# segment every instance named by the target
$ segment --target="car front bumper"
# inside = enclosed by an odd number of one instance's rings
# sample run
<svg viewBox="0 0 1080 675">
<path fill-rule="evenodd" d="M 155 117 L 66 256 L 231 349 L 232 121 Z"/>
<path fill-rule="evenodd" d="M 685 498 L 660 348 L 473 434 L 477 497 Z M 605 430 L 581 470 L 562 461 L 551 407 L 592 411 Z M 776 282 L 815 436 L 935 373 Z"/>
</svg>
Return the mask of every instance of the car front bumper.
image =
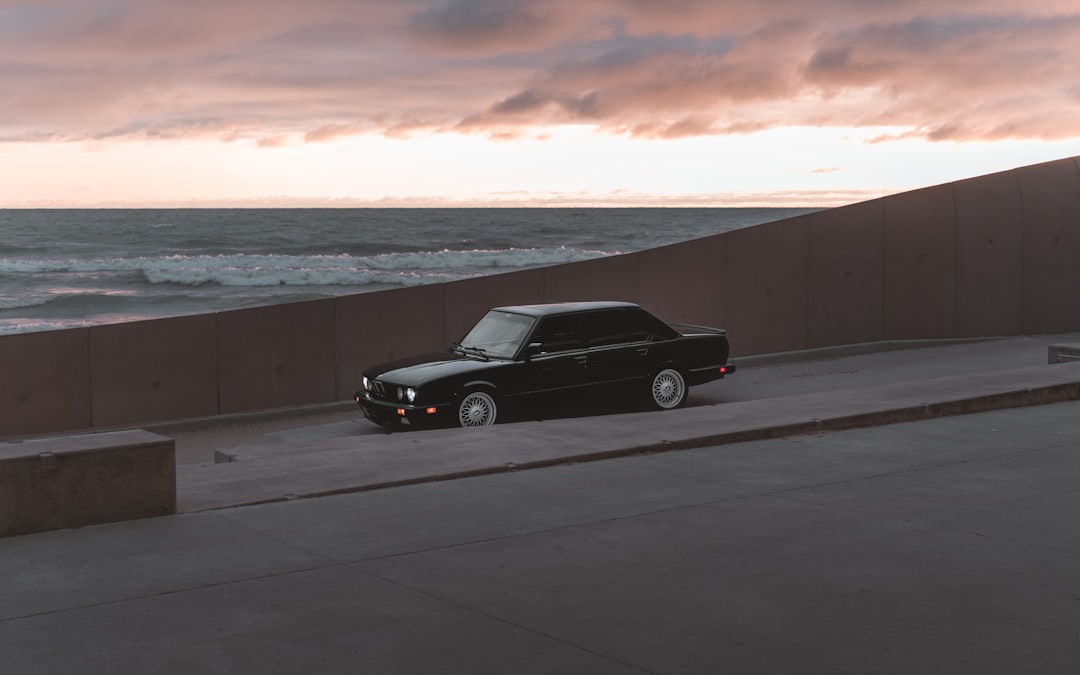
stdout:
<svg viewBox="0 0 1080 675">
<path fill-rule="evenodd" d="M 363 392 L 357 392 L 354 397 L 365 417 L 369 420 L 382 426 L 393 428 L 417 428 L 447 425 L 453 421 L 452 408 L 451 404 L 423 405 L 416 405 L 375 400 Z"/>
</svg>

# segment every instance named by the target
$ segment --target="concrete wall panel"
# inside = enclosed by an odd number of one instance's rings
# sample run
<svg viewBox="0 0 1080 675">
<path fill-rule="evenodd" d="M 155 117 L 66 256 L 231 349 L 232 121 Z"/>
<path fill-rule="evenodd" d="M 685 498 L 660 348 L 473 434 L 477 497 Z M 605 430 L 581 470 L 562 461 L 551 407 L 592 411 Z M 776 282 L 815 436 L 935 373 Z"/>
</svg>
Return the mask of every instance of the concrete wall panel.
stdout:
<svg viewBox="0 0 1080 675">
<path fill-rule="evenodd" d="M 1024 206 L 1024 307 L 1023 332 L 1027 334 L 1050 334 L 1080 330 L 1080 171 L 1077 166 L 1077 158 L 1017 169 Z"/>
<path fill-rule="evenodd" d="M 539 268 L 498 275 L 482 277 L 454 282 L 445 285 L 445 322 L 442 345 L 447 346 L 452 342 L 460 340 L 466 333 L 490 308 L 502 305 L 544 303 L 545 269 Z"/>
<path fill-rule="evenodd" d="M 952 185 L 945 185 L 892 196 L 884 200 L 885 220 L 884 339 L 949 338 L 954 336 L 955 280 L 955 209 Z"/>
<path fill-rule="evenodd" d="M 725 283 L 726 271 L 726 240 L 722 234 L 695 241 L 682 243 L 639 252 L 639 302 L 664 320 L 671 322 L 704 325 L 723 328 L 727 323 L 728 307 Z"/>
<path fill-rule="evenodd" d="M 808 215 L 807 248 L 808 261 L 807 340 L 811 348 L 882 340 L 883 330 L 884 243 L 884 208 L 882 200 L 876 200 Z"/>
<path fill-rule="evenodd" d="M 3 336 L 0 340 L 0 437 L 22 436 L 86 428 L 91 426 L 91 389 L 89 371 L 89 338 L 87 329 L 65 330 Z"/>
<path fill-rule="evenodd" d="M 1016 173 L 1011 171 L 955 183 L 953 187 L 956 201 L 956 337 L 1005 336 L 1019 334 L 1022 324 L 1023 210 Z"/>
<path fill-rule="evenodd" d="M 807 346 L 807 217 L 801 217 L 725 233 L 727 252 L 725 286 L 728 296 L 729 311 L 727 324 L 731 337 L 732 355 L 738 356 L 803 349 Z"/>
<path fill-rule="evenodd" d="M 440 285 L 429 285 L 381 292 L 360 294 L 339 298 L 335 301 L 337 369 L 338 373 L 337 398 L 342 400 L 350 398 L 359 387 L 363 370 L 372 365 L 412 355 L 442 350 L 449 346 L 444 337 L 444 287 Z"/>
<path fill-rule="evenodd" d="M 95 427 L 107 427 L 133 423 L 216 415 L 218 405 L 216 339 L 216 319 L 214 315 L 193 316 L 90 327 L 90 367 L 92 382 L 93 423 Z"/>
<path fill-rule="evenodd" d="M 218 315 L 219 395 L 219 411 L 225 413 L 325 402 L 336 400 L 335 359 L 334 300 L 319 300 L 227 312 Z"/>
<path fill-rule="evenodd" d="M 545 268 L 545 300 L 549 302 L 607 300 L 616 300 L 636 302 L 638 298 L 638 282 L 639 266 L 637 253 L 614 256 L 561 265 Z"/>
</svg>

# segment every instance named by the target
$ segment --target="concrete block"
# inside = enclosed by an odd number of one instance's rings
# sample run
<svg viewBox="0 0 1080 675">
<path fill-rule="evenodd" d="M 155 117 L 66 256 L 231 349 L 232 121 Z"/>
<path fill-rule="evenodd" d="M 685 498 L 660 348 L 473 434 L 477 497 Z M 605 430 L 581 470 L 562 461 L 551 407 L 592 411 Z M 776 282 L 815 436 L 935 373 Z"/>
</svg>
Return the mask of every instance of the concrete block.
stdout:
<svg viewBox="0 0 1080 675">
<path fill-rule="evenodd" d="M 341 297 L 335 300 L 336 348 L 338 376 L 337 399 L 349 399 L 360 386 L 361 374 L 367 367 L 394 359 L 446 349 L 449 345 L 443 334 L 444 318 L 443 285 L 428 285 Z"/>
<path fill-rule="evenodd" d="M 69 329 L 56 331 L 0 336 L 0 437 L 13 437 L 90 428 L 92 423 L 89 363 L 89 338 L 87 329 Z"/>
<path fill-rule="evenodd" d="M 807 339 L 809 348 L 878 341 L 882 339 L 884 266 L 884 200 L 875 200 L 808 215 L 807 269 Z"/>
<path fill-rule="evenodd" d="M 175 448 L 173 439 L 143 431 L 118 432 L 0 443 L 0 537 L 172 514 L 176 512 Z"/>
<path fill-rule="evenodd" d="M 335 305 L 333 299 L 328 299 L 225 312 L 218 315 L 219 413 L 227 413 L 333 401 L 336 394 L 335 333 Z"/>
<path fill-rule="evenodd" d="M 444 285 L 445 319 L 443 342 L 447 345 L 462 338 L 471 327 L 492 307 L 503 305 L 545 303 L 545 269 L 537 268 L 452 282 Z"/>
<path fill-rule="evenodd" d="M 883 200 L 885 213 L 885 259 L 883 333 L 884 339 L 950 338 L 955 334 L 955 244 L 956 236 L 953 186 L 945 185 L 892 196 Z"/>
<path fill-rule="evenodd" d="M 105 427 L 164 420 L 210 416 L 218 412 L 216 316 L 209 314 L 90 327 L 90 368 L 93 385 L 92 398 L 94 427 Z"/>
<path fill-rule="evenodd" d="M 637 253 L 639 264 L 638 297 L 640 303 L 661 318 L 670 322 L 725 327 L 727 322 L 728 304 L 726 284 L 726 239 L 720 234 L 703 239 L 670 245 Z"/>
<path fill-rule="evenodd" d="M 554 266 L 545 268 L 545 301 L 550 302 L 606 300 L 638 302 L 638 256 L 634 254 L 620 255 Z"/>
<path fill-rule="evenodd" d="M 805 349 L 807 345 L 807 220 L 806 216 L 725 233 L 727 251 L 725 285 L 728 295 L 727 306 L 729 310 L 726 328 L 731 336 L 732 356 L 740 356 Z"/>
<path fill-rule="evenodd" d="M 1054 334 L 1080 330 L 1080 213 L 1080 170 L 1075 159 L 1070 159 L 1016 169 L 1023 200 L 1024 216 L 1024 232 L 1023 333 L 1028 334 Z"/>
<path fill-rule="evenodd" d="M 1019 334 L 1022 328 L 1023 230 L 1023 207 L 1016 172 L 1010 171 L 958 182 L 953 185 L 956 202 L 956 337 L 1002 336 Z"/>
<path fill-rule="evenodd" d="M 1055 344 L 1048 347 L 1048 364 L 1053 364 L 1080 361 L 1080 344 Z"/>
</svg>

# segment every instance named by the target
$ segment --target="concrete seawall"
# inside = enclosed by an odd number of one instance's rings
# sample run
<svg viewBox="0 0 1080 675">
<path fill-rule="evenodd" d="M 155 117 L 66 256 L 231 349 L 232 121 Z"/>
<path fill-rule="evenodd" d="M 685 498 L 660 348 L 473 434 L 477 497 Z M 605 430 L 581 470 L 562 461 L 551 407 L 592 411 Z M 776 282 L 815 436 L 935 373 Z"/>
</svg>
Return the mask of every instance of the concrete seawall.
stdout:
<svg viewBox="0 0 1080 675">
<path fill-rule="evenodd" d="M 875 341 L 1080 332 L 1080 156 L 910 192 L 678 244 L 620 256 L 449 283 L 212 314 L 0 337 L 0 437 L 17 437 L 339 401 L 350 398 L 366 365 L 411 353 L 438 350 L 460 337 L 485 310 L 494 305 L 565 300 L 618 299 L 637 301 L 667 319 L 729 328 L 734 357 Z"/>
</svg>

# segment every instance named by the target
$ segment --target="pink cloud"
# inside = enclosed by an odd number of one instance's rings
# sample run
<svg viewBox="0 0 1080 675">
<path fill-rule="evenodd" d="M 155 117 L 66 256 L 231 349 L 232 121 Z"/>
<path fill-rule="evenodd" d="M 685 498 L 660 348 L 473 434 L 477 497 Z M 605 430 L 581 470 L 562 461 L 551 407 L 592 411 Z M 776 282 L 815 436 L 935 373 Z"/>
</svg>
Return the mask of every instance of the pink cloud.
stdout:
<svg viewBox="0 0 1080 675">
<path fill-rule="evenodd" d="M 248 138 L 271 145 L 289 136 L 316 143 L 372 131 L 392 136 L 447 130 L 507 139 L 560 123 L 591 123 L 606 132 L 660 138 L 747 132 L 780 125 L 891 126 L 930 140 L 1074 137 L 1080 135 L 1080 91 L 1074 65 L 1080 62 L 1080 11 L 1073 0 L 1049 0 L 1019 8 L 1014 1 L 918 0 L 870 3 L 859 0 L 672 0 L 662 3 L 649 0 L 309 0 L 303 4 L 284 0 L 114 0 L 108 4 L 84 0 L 57 0 L 46 6 L 0 5 L 0 140 L 191 137 Z"/>
</svg>

